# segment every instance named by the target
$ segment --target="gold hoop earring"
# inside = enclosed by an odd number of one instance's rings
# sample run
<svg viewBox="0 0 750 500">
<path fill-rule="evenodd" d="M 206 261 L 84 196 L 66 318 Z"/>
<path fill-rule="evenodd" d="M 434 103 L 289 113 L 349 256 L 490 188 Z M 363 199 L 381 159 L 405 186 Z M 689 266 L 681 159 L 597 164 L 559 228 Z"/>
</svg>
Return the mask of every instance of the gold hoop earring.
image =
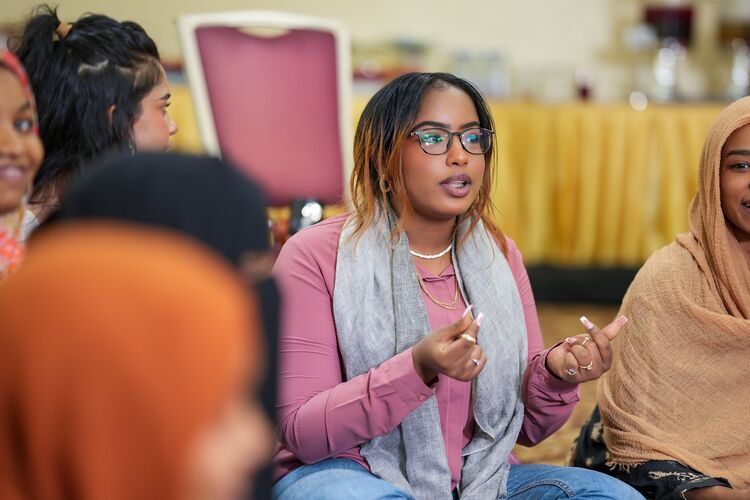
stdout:
<svg viewBox="0 0 750 500">
<path fill-rule="evenodd" d="M 379 187 L 381 192 L 384 193 L 388 193 L 392 190 L 389 184 L 387 179 L 385 177 L 381 177 L 379 181 Z"/>
</svg>

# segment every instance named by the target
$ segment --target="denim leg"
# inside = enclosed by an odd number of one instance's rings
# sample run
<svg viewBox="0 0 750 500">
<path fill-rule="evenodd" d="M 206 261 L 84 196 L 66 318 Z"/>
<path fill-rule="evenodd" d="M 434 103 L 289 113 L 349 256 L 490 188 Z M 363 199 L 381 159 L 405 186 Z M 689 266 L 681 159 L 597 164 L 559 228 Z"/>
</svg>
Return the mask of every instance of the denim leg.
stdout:
<svg viewBox="0 0 750 500">
<path fill-rule="evenodd" d="M 645 498 L 635 490 L 623 482 L 601 473 L 585 469 L 573 467 L 561 467 L 537 464 L 519 464 L 510 466 L 506 498 L 517 500 L 545 500 L 573 498 L 591 500 L 597 499 L 626 500 L 636 500 Z"/>
<path fill-rule="evenodd" d="M 383 480 L 376 477 L 355 461 L 335 458 L 326 460 L 313 464 L 303 465 L 288 474 L 276 483 L 273 489 L 273 500 L 382 500 L 388 499 L 415 500 L 412 496 Z"/>
</svg>

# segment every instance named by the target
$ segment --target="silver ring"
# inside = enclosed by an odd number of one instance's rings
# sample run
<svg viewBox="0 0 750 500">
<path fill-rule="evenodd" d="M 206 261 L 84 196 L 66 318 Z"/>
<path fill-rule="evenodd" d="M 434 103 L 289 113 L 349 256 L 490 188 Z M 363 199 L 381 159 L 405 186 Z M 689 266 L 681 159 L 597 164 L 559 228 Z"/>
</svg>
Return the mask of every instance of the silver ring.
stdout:
<svg viewBox="0 0 750 500">
<path fill-rule="evenodd" d="M 568 368 L 565 370 L 568 376 L 572 376 L 576 375 L 577 371 L 574 369 Z"/>
<path fill-rule="evenodd" d="M 589 364 L 585 365 L 579 365 L 579 368 L 584 369 L 589 371 L 592 370 L 593 366 L 593 362 L 592 360 Z"/>
<path fill-rule="evenodd" d="M 477 366 L 479 366 L 481 364 L 481 360 L 480 359 L 472 358 L 471 357 L 471 361 Z"/>
<path fill-rule="evenodd" d="M 586 342 L 587 342 L 593 339 L 590 338 L 592 337 L 586 336 L 583 340 L 581 344 L 581 346 L 584 346 Z"/>
</svg>

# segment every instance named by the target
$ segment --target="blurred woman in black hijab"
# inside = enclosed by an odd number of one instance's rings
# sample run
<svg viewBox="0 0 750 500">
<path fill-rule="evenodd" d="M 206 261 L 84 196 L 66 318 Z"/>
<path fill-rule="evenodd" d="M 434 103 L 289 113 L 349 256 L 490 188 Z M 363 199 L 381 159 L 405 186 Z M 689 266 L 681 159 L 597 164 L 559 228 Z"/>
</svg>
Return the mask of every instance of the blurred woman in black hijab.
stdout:
<svg viewBox="0 0 750 500">
<path fill-rule="evenodd" d="M 260 188 L 238 171 L 217 158 L 191 156 L 167 153 L 150 153 L 133 156 L 121 156 L 104 160 L 99 168 L 91 169 L 89 174 L 72 183 L 64 195 L 61 206 L 38 231 L 72 220 L 89 219 L 113 219 L 145 224 L 173 230 L 192 237 L 220 254 L 238 269 L 248 284 L 254 287 L 260 299 L 267 347 L 267 369 L 260 394 L 263 405 L 271 420 L 275 422 L 276 362 L 279 299 L 275 284 L 269 276 L 274 260 L 270 245 L 268 226 L 263 196 Z M 270 498 L 270 475 L 265 473 L 256 479 L 255 498 Z"/>
</svg>

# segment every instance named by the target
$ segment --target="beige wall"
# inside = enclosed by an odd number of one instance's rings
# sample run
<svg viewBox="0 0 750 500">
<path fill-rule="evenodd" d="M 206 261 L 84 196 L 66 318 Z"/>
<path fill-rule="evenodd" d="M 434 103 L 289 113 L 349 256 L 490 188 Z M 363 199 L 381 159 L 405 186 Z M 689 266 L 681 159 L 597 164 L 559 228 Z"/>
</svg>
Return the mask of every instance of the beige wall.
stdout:
<svg viewBox="0 0 750 500">
<path fill-rule="evenodd" d="M 174 21 L 180 14 L 223 10 L 256 9 L 287 11 L 334 18 L 349 26 L 354 41 L 366 44 L 398 37 L 405 37 L 426 41 L 431 49 L 426 60 L 428 70 L 450 69 L 449 56 L 459 50 L 498 50 L 502 52 L 513 75 L 515 96 L 519 87 L 555 86 L 578 70 L 591 71 L 595 79 L 595 94 L 600 98 L 623 97 L 631 84 L 633 72 L 622 49 L 622 28 L 638 18 L 643 0 L 292 0 L 59 0 L 61 16 L 72 21 L 84 11 L 102 12 L 119 19 L 131 19 L 141 23 L 156 41 L 165 59 L 179 59 L 181 55 Z M 712 75 L 704 76 L 706 63 L 717 59 L 711 48 L 717 4 L 731 0 L 695 0 L 698 10 L 696 63 L 687 64 L 692 92 L 698 93 L 711 83 Z M 20 19 L 36 2 L 32 0 L 3 0 L 0 4 L 0 22 Z M 648 0 L 652 3 L 666 0 Z"/>
<path fill-rule="evenodd" d="M 131 19 L 141 23 L 156 40 L 166 57 L 179 57 L 180 51 L 173 20 L 181 14 L 222 10 L 251 9 L 280 10 L 336 18 L 348 25 L 355 39 L 374 40 L 403 35 L 428 39 L 439 49 L 449 51 L 461 47 L 470 48 L 478 45 L 507 49 L 515 61 L 589 64 L 595 50 L 607 44 L 609 36 L 608 11 L 611 0 L 442 0 L 422 1 L 400 0 L 126 0 L 59 0 L 61 14 L 71 20 L 84 11 L 102 12 L 119 19 Z M 26 0 L 4 0 L 0 5 L 0 19 L 7 20 L 19 18 L 37 2 Z"/>
</svg>

